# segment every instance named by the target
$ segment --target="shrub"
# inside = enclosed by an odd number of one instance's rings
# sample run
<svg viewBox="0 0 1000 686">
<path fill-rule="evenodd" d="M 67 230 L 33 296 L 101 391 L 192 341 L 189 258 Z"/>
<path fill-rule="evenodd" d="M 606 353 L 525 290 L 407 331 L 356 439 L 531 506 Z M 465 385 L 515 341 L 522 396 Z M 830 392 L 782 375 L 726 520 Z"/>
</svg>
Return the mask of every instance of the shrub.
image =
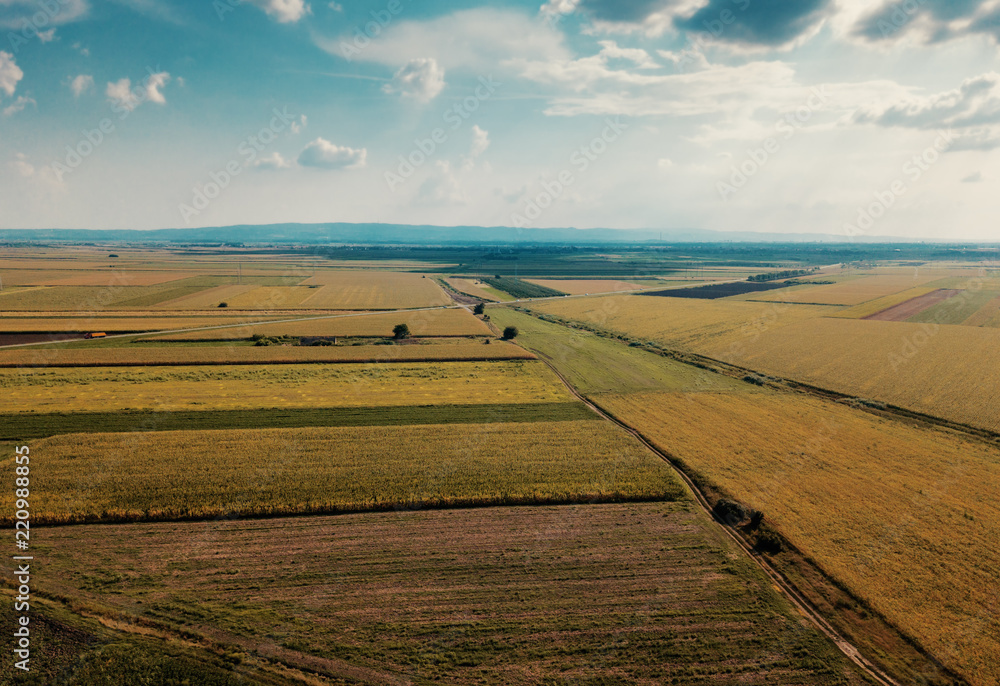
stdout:
<svg viewBox="0 0 1000 686">
<path fill-rule="evenodd" d="M 767 526 L 763 526 L 756 535 L 755 545 L 755 549 L 762 552 L 773 554 L 781 552 L 782 548 L 782 538 L 776 531 Z"/>
<path fill-rule="evenodd" d="M 519 333 L 518 329 L 513 326 L 509 326 L 504 329 L 502 336 L 504 340 L 512 340 L 517 337 Z"/>
<path fill-rule="evenodd" d="M 220 302 L 218 306 L 220 308 L 224 308 L 228 307 L 228 303 L 226 302 Z"/>
<path fill-rule="evenodd" d="M 393 329 L 393 337 L 398 340 L 409 338 L 411 334 L 408 325 L 404 323 L 396 325 Z"/>
<path fill-rule="evenodd" d="M 485 304 L 481 302 L 476 304 L 473 311 L 475 315 L 482 315 L 485 311 Z"/>
<path fill-rule="evenodd" d="M 748 515 L 748 511 L 746 507 L 740 503 L 729 499 L 724 498 L 717 501 L 712 511 L 723 521 L 730 526 L 735 526 L 747 519 Z"/>
</svg>

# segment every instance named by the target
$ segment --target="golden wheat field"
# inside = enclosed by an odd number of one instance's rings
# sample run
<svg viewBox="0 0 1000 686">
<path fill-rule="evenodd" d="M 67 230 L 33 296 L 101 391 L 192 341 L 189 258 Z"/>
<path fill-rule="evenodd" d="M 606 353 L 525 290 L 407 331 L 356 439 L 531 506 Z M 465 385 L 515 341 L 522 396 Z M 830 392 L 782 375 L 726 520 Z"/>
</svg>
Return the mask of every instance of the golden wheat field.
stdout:
<svg viewBox="0 0 1000 686">
<path fill-rule="evenodd" d="M 395 272 L 357 271 L 331 272 L 319 272 L 301 282 L 301 286 L 320 286 L 301 302 L 302 307 L 312 309 L 376 310 L 427 307 L 451 304 L 451 299 L 435 281 L 419 274 Z"/>
<path fill-rule="evenodd" d="M 989 328 L 827 318 L 797 323 L 780 329 L 763 333 L 756 341 L 739 349 L 717 346 L 705 351 L 709 356 L 769 374 L 801 381 L 849 395 L 877 400 L 965 424 L 996 431 L 1000 429 L 1000 331 Z"/>
<path fill-rule="evenodd" d="M 159 310 L 206 310 L 216 308 L 223 302 L 229 304 L 230 300 L 254 290 L 258 286 L 251 284 L 230 284 L 211 287 L 155 303 L 150 303 L 150 307 Z"/>
<path fill-rule="evenodd" d="M 395 313 L 349 314 L 312 318 L 305 314 L 301 321 L 285 321 L 277 323 L 247 325 L 214 330 L 172 334 L 159 340 L 230 340 L 250 338 L 254 334 L 269 336 L 358 336 L 362 337 L 391 336 L 394 326 L 401 323 L 406 323 L 413 335 L 418 337 L 433 336 L 487 336 L 493 334 L 486 325 L 464 308 L 448 308 Z"/>
<path fill-rule="evenodd" d="M 500 292 L 487 286 L 478 280 L 457 278 L 445 278 L 446 283 L 460 293 L 472 296 L 483 300 L 496 302 L 513 299 L 512 296 L 502 297 Z"/>
<path fill-rule="evenodd" d="M 949 432 L 920 428 L 874 416 L 846 406 L 795 394 L 770 392 L 759 394 L 729 393 L 661 393 L 601 396 L 598 402 L 651 438 L 654 442 L 738 500 L 757 509 L 796 546 L 873 607 L 974 683 L 983 686 L 1000 681 L 1000 606 L 996 592 L 1000 585 L 1000 509 L 995 492 L 1000 479 L 1000 449 Z"/>
<path fill-rule="evenodd" d="M 356 407 L 463 404 L 568 402 L 574 400 L 559 380 L 543 363 L 529 360 L 498 361 L 492 362 L 454 362 L 378 364 L 236 365 L 143 367 L 45 368 L 1 369 L 0 378 L 5 413 L 42 412 L 104 412 L 127 409 L 194 410 L 315 407 Z"/>
<path fill-rule="evenodd" d="M 43 440 L 32 446 L 32 454 L 44 455 L 45 468 L 34 477 L 33 517 L 40 522 L 212 517 L 227 513 L 264 514 L 390 509 L 395 505 L 515 504 L 599 500 L 677 500 L 686 494 L 671 469 L 642 445 L 607 422 L 585 420 L 526 424 L 441 425 L 197 431 L 66 435 Z"/>
<path fill-rule="evenodd" d="M 139 345 L 131 348 L 27 348 L 0 350 L 0 367 L 98 367 L 121 366 L 256 364 L 344 362 L 384 362 L 473 360 L 534 359 L 533 355 L 517 345 L 502 341 L 493 341 L 488 346 L 482 341 L 439 339 L 427 344 L 312 346 L 271 345 L 267 346 L 214 346 L 208 347 Z"/>
<path fill-rule="evenodd" d="M 922 286 L 940 278 L 938 274 L 916 273 L 907 275 L 880 275 L 864 276 L 832 284 L 822 284 L 797 287 L 753 294 L 741 298 L 763 301 L 781 301 L 850 306 L 856 305 Z"/>
<path fill-rule="evenodd" d="M 765 331 L 772 331 L 796 322 L 813 319 L 828 312 L 830 308 L 821 306 L 691 299 L 633 295 L 612 295 L 592 298 L 560 299 L 531 304 L 531 310 L 581 322 L 600 329 L 651 341 L 679 349 L 698 351 L 711 347 L 739 347 L 755 339 Z"/>
<path fill-rule="evenodd" d="M 105 316 L 52 318 L 47 316 L 17 317 L 0 317 L 0 333 L 15 333 L 38 332 L 49 333 L 78 332 L 82 333 L 99 331 L 109 333 L 134 332 L 156 332 L 231 325 L 242 326 L 251 326 L 250 322 L 266 322 L 280 317 L 238 315 L 226 317 L 218 316 L 202 316 L 198 317 L 186 316 L 170 317 L 154 314 L 152 316 L 130 317 L 109 317 Z"/>
</svg>

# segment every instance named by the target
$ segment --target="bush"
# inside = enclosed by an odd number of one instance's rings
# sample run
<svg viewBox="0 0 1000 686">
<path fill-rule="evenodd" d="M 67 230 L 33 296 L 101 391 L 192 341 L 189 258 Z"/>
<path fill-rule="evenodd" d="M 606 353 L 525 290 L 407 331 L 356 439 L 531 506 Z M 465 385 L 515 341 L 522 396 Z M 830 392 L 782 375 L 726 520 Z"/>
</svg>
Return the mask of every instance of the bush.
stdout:
<svg viewBox="0 0 1000 686">
<path fill-rule="evenodd" d="M 754 548 L 759 551 L 771 554 L 775 554 L 781 552 L 782 548 L 782 538 L 777 532 L 769 527 L 765 526 L 757 533 Z"/>
<path fill-rule="evenodd" d="M 393 330 L 393 337 L 398 340 L 409 338 L 411 334 L 407 324 L 402 323 L 396 325 Z"/>
<path fill-rule="evenodd" d="M 765 382 L 764 378 L 755 374 L 749 374 L 742 377 L 742 381 L 755 385 L 760 386 L 764 386 Z"/>
<path fill-rule="evenodd" d="M 517 337 L 519 333 L 518 329 L 513 326 L 509 326 L 504 329 L 502 336 L 504 340 L 512 340 Z"/>
<path fill-rule="evenodd" d="M 723 498 L 718 501 L 713 508 L 713 512 L 723 521 L 730 526 L 736 526 L 748 518 L 748 509 L 742 504 L 732 500 Z"/>
<path fill-rule="evenodd" d="M 228 307 L 228 303 L 226 302 L 220 302 L 218 306 L 220 308 L 224 308 Z"/>
</svg>

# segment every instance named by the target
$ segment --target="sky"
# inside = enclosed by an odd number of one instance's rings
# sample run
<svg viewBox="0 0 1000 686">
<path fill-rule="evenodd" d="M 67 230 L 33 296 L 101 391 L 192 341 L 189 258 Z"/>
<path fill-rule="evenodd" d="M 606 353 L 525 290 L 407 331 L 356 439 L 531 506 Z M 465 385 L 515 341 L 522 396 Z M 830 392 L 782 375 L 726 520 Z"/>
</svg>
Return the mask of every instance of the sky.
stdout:
<svg viewBox="0 0 1000 686">
<path fill-rule="evenodd" d="M 376 222 L 405 224 L 680 229 L 986 240 L 1000 240 L 995 224 L 1000 163 L 1000 0 L 573 0 L 477 2 L 470 0 L 341 0 L 0 0 L 0 228 L 148 229 L 295 222 Z"/>
</svg>

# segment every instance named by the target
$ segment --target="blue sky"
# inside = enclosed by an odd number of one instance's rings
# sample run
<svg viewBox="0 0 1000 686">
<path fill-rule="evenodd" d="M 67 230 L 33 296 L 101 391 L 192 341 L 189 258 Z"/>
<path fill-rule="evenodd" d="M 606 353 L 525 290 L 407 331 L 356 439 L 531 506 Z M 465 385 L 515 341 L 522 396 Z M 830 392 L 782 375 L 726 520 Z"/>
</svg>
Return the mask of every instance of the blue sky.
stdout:
<svg viewBox="0 0 1000 686">
<path fill-rule="evenodd" d="M 506 2 L 238 0 L 0 0 L 0 226 L 7 228 L 150 228 L 286 222 L 356 222 L 739 230 L 995 240 L 995 190 L 1000 174 L 999 3 L 994 0 L 677 0 Z"/>
</svg>

